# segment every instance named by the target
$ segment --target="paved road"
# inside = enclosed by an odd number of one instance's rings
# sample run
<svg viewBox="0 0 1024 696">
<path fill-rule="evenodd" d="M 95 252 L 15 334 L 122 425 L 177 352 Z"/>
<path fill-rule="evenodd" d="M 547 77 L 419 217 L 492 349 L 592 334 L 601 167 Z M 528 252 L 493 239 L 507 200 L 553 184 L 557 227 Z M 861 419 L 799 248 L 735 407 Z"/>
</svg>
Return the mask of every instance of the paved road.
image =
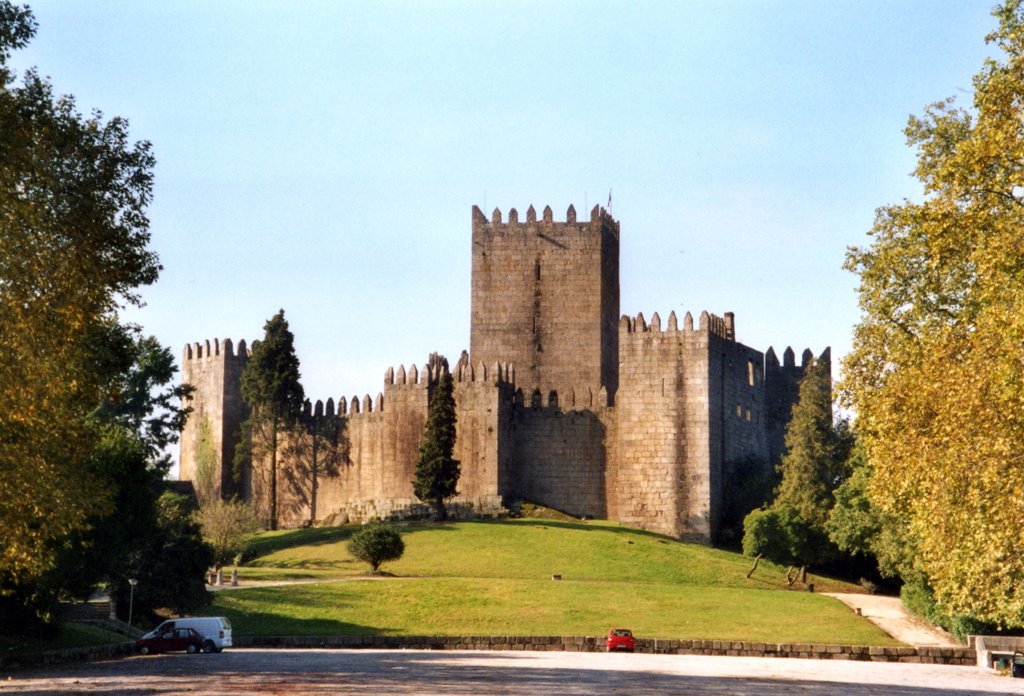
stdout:
<svg viewBox="0 0 1024 696">
<path fill-rule="evenodd" d="M 677 656 L 670 655 L 537 652 L 286 650 L 238 649 L 215 655 L 162 655 L 86 664 L 0 677 L 0 694 L 63 694 L 86 693 L 144 695 L 195 693 L 218 695 L 300 694 L 304 696 L 377 693 L 384 694 L 563 694 L 574 696 L 601 694 L 708 694 L 832 696 L 836 694 L 914 696 L 1024 693 L 1024 679 L 1013 679 L 971 667 L 762 658 Z"/>
</svg>

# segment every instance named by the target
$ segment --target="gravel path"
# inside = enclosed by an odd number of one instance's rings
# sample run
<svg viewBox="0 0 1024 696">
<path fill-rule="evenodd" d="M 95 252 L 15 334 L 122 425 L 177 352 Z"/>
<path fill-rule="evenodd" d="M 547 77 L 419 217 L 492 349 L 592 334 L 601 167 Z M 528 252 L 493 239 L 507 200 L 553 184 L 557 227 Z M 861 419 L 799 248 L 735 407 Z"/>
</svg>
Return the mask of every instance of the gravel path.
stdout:
<svg viewBox="0 0 1024 696">
<path fill-rule="evenodd" d="M 963 647 L 953 636 L 927 623 L 908 612 L 899 598 L 879 595 L 830 593 L 829 595 L 843 602 L 872 622 L 894 638 L 909 645 L 916 646 Z"/>
</svg>

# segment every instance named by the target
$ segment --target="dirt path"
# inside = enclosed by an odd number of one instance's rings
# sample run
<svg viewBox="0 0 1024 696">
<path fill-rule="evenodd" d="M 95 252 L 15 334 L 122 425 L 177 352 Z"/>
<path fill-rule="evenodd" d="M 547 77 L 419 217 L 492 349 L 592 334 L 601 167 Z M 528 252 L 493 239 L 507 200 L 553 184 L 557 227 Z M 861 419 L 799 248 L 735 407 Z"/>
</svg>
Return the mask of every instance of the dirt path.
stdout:
<svg viewBox="0 0 1024 696">
<path fill-rule="evenodd" d="M 828 593 L 828 595 L 841 601 L 866 618 L 894 638 L 913 646 L 961 647 L 963 645 L 951 635 L 926 623 L 908 612 L 898 597 L 863 594 Z"/>
</svg>

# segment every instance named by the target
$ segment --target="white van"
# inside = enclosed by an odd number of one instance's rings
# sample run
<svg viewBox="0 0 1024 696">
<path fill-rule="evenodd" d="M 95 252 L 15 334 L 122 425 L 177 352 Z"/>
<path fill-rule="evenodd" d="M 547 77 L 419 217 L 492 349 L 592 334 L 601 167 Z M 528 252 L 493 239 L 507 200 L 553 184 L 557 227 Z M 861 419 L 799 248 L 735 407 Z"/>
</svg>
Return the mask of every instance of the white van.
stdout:
<svg viewBox="0 0 1024 696">
<path fill-rule="evenodd" d="M 159 635 L 164 632 L 176 628 L 191 628 L 204 637 L 203 652 L 221 652 L 223 648 L 232 646 L 232 628 L 228 617 L 187 617 L 164 621 L 152 631 L 144 636 L 144 638 Z"/>
</svg>

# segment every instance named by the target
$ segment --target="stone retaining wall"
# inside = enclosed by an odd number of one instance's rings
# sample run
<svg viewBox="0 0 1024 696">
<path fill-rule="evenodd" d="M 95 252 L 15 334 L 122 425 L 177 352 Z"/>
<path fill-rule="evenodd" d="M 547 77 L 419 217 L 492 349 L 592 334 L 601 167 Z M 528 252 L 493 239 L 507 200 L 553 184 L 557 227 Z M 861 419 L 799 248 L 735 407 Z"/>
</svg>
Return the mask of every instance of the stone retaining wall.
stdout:
<svg viewBox="0 0 1024 696">
<path fill-rule="evenodd" d="M 705 640 L 637 639 L 637 652 L 688 655 L 718 655 L 760 657 L 779 657 L 960 665 L 976 665 L 975 649 L 965 648 L 860 646 L 842 645 Z M 604 639 L 591 636 L 351 636 L 236 636 L 233 641 L 236 647 L 378 649 L 541 651 L 594 652 L 604 651 Z"/>
<path fill-rule="evenodd" d="M 0 669 L 7 670 L 16 670 L 34 668 L 71 662 L 89 662 L 134 654 L 134 641 L 119 643 L 30 653 L 7 655 L 0 655 Z"/>
<path fill-rule="evenodd" d="M 637 652 L 661 654 L 799 658 L 960 665 L 971 666 L 977 664 L 977 652 L 970 648 L 853 646 L 845 645 L 772 643 L 708 640 L 637 639 Z M 560 637 L 556 636 L 246 636 L 234 635 L 234 647 L 365 649 L 598 652 L 604 651 L 604 638 L 589 636 Z M 28 654 L 0 656 L 0 670 L 17 670 L 70 662 L 94 661 L 134 654 L 134 642 L 126 642 L 101 646 L 50 651 Z"/>
</svg>

